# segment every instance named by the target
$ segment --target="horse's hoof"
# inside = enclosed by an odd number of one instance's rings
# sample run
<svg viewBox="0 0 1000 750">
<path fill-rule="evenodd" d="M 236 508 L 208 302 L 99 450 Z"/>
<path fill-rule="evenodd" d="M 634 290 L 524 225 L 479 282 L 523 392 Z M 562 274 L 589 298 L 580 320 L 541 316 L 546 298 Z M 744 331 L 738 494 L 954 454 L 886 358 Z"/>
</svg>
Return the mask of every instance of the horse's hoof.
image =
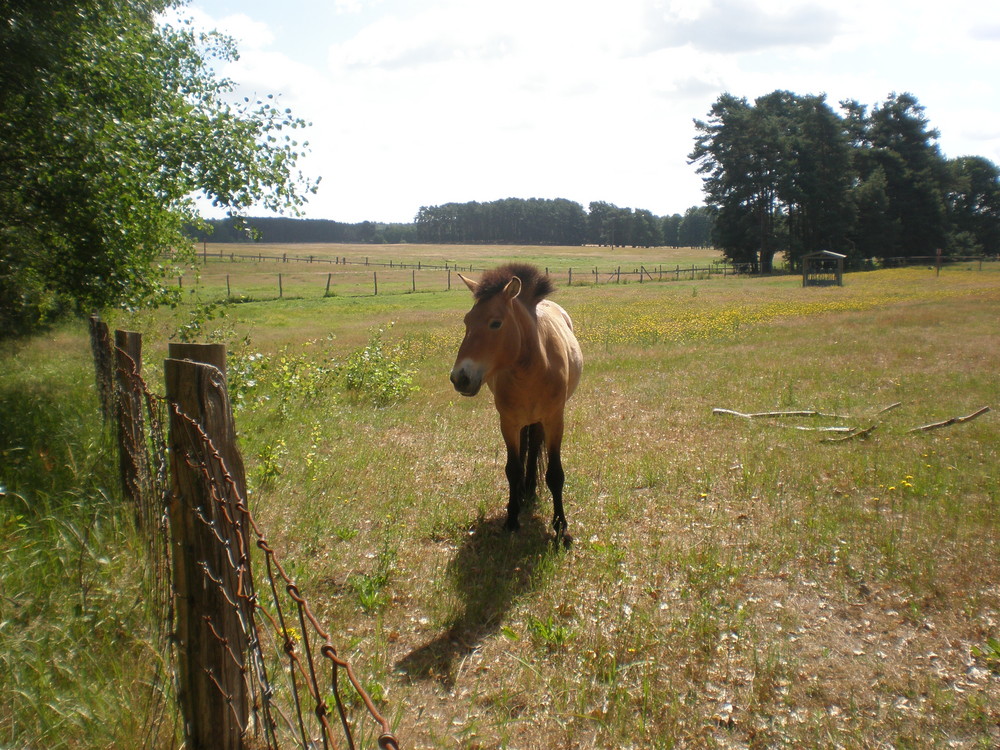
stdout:
<svg viewBox="0 0 1000 750">
<path fill-rule="evenodd" d="M 505 529 L 509 532 L 515 532 L 520 529 L 520 525 L 517 519 L 512 517 L 508 517 L 505 523 Z"/>
</svg>

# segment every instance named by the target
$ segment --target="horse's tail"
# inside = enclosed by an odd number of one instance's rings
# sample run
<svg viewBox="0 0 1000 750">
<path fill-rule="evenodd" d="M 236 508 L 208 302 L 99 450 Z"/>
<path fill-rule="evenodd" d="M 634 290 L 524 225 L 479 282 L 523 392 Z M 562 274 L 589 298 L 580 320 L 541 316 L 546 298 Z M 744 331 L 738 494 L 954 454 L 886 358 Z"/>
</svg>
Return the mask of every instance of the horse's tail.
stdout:
<svg viewBox="0 0 1000 750">
<path fill-rule="evenodd" d="M 539 422 L 523 427 L 521 434 L 521 458 L 525 473 L 525 478 L 530 486 L 526 488 L 533 494 L 537 494 L 537 487 L 544 479 L 546 467 L 546 459 L 544 447 L 545 443 L 545 436 L 543 424 Z M 531 479 L 535 480 L 532 484 Z"/>
<path fill-rule="evenodd" d="M 535 446 L 536 454 L 535 463 L 537 475 L 540 481 L 544 476 L 547 463 L 547 455 L 544 449 L 546 441 L 544 427 L 541 422 L 534 424 L 533 439 L 537 441 Z"/>
</svg>

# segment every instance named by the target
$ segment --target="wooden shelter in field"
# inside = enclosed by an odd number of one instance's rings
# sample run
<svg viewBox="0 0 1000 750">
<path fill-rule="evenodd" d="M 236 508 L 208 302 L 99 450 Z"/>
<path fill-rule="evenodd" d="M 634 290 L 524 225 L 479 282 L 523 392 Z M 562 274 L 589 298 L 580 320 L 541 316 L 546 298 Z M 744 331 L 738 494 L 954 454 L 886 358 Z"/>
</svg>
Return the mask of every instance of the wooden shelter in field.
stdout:
<svg viewBox="0 0 1000 750">
<path fill-rule="evenodd" d="M 842 280 L 844 267 L 845 255 L 826 250 L 806 254 L 802 260 L 803 286 L 824 286 L 833 285 L 842 286 Z"/>
</svg>

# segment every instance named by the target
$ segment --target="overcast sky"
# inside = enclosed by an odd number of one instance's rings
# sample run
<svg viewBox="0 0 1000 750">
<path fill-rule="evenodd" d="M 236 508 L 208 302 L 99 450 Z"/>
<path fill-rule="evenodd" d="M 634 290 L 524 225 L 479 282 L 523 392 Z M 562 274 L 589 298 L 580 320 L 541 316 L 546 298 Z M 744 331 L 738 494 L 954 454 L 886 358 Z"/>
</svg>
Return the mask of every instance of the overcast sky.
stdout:
<svg viewBox="0 0 1000 750">
<path fill-rule="evenodd" d="M 201 26 L 227 32 L 237 39 L 242 59 L 221 72 L 239 82 L 241 95 L 280 94 L 283 104 L 313 124 L 308 135 L 312 150 L 302 165 L 308 174 L 322 177 L 319 194 L 310 199 L 306 216 L 344 221 L 412 221 L 421 206 L 512 197 L 605 201 L 666 216 L 702 203 L 701 179 L 687 160 L 695 134 L 692 120 L 705 118 L 713 102 L 725 91 L 751 100 L 780 88 L 799 94 L 825 94 L 832 107 L 848 97 L 873 106 L 893 92 L 912 92 L 924 107 L 945 156 L 980 155 L 1000 165 L 1000 3 L 969 0 L 602 0 L 194 0 L 184 13 Z"/>
</svg>

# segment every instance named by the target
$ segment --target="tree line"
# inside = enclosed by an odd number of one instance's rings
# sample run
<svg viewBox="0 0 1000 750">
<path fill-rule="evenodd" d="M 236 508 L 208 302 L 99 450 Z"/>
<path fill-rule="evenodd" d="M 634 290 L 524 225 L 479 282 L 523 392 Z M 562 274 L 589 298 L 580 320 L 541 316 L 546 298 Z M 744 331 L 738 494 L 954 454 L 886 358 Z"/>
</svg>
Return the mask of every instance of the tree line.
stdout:
<svg viewBox="0 0 1000 750">
<path fill-rule="evenodd" d="M 322 219 L 300 219 L 285 217 L 251 217 L 247 218 L 211 219 L 202 226 L 188 226 L 189 235 L 197 242 L 244 243 L 251 242 L 285 243 L 303 243 L 390 244 L 416 242 L 416 231 L 413 224 L 399 223 L 382 223 L 371 221 L 348 223 Z"/>
<path fill-rule="evenodd" d="M 383 223 L 367 221 L 357 223 L 272 217 L 211 220 L 207 228 L 190 228 L 191 236 L 198 242 L 233 242 L 391 244 L 404 243 L 582 245 L 653 247 L 701 247 L 710 246 L 713 212 L 705 206 L 692 207 L 683 213 L 659 218 L 647 210 L 623 208 L 604 202 L 591 202 L 588 212 L 578 203 L 563 199 L 552 200 L 508 198 L 491 202 L 470 202 L 421 207 L 413 223 Z"/>
<path fill-rule="evenodd" d="M 712 212 L 703 206 L 690 208 L 682 215 L 659 217 L 644 209 L 623 208 L 604 201 L 591 202 L 586 211 L 580 203 L 563 199 L 530 199 L 509 198 L 488 202 L 447 203 L 442 205 L 421 207 L 415 221 L 418 240 L 422 242 L 510 244 L 590 245 L 644 247 L 667 246 L 708 246 L 710 242 Z"/>
<path fill-rule="evenodd" d="M 715 216 L 712 239 L 730 260 L 770 270 L 775 254 L 783 253 L 794 266 L 808 252 L 831 249 L 852 259 L 933 256 L 940 248 L 946 255 L 995 254 L 1000 251 L 1000 168 L 981 156 L 967 156 L 946 160 L 937 145 L 938 131 L 931 128 L 918 99 L 909 93 L 894 94 L 870 109 L 854 100 L 842 101 L 840 115 L 827 104 L 823 95 L 802 96 L 779 90 L 751 101 L 724 93 L 713 105 L 706 120 L 695 120 L 695 146 L 689 157 L 703 178 L 707 205 Z"/>
</svg>

